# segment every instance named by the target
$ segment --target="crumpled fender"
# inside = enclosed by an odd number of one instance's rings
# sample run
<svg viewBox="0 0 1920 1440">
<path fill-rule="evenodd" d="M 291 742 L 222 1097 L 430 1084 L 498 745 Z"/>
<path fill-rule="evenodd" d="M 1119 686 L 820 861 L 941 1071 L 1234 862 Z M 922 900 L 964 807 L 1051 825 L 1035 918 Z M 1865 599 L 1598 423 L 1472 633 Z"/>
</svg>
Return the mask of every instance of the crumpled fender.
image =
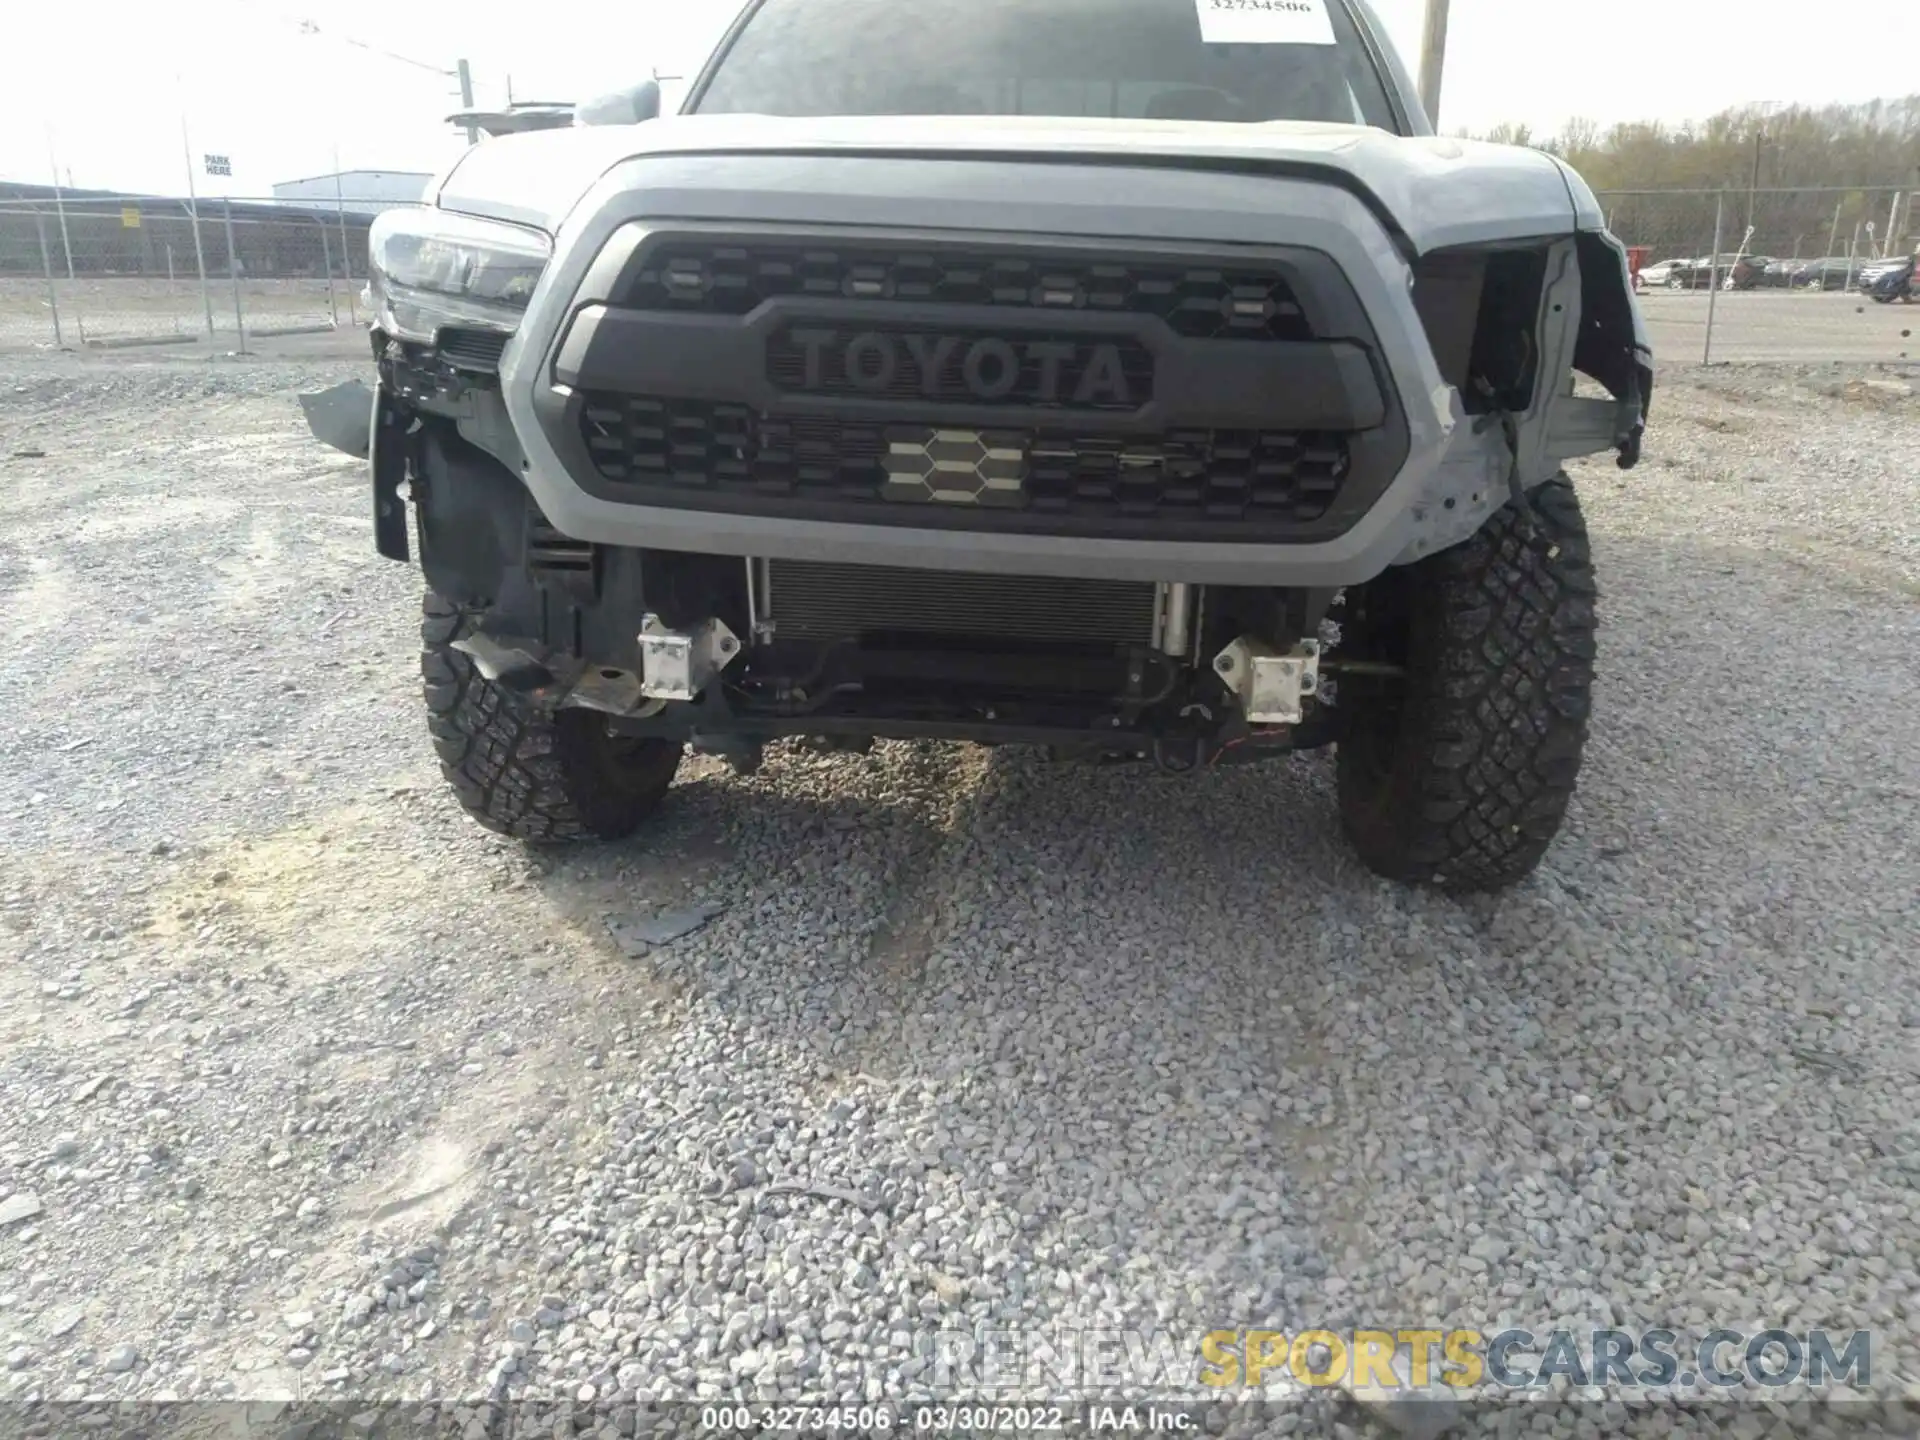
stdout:
<svg viewBox="0 0 1920 1440">
<path fill-rule="evenodd" d="M 1641 307 L 1632 285 L 1631 268 L 1624 244 L 1606 229 L 1605 214 L 1594 193 L 1575 169 L 1554 157 L 1566 183 L 1579 228 L 1577 238 L 1582 276 L 1582 324 L 1574 359 L 1575 368 L 1601 382 L 1621 405 L 1617 437 L 1620 468 L 1630 468 L 1638 461 L 1641 439 L 1650 411 L 1653 382 L 1653 350 Z"/>
<path fill-rule="evenodd" d="M 297 398 L 311 433 L 324 444 L 356 458 L 366 459 L 370 450 L 370 418 L 372 414 L 373 391 L 357 378 L 318 392 L 300 393 Z"/>
</svg>

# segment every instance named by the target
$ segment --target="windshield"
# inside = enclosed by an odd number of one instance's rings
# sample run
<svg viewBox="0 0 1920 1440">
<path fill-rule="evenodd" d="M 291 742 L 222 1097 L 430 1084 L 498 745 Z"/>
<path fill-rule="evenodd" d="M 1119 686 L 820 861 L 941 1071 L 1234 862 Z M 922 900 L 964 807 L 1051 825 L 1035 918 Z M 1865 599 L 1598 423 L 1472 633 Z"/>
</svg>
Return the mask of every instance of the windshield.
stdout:
<svg viewBox="0 0 1920 1440">
<path fill-rule="evenodd" d="M 1258 122 L 1281 120 L 1351 123 L 1396 129 L 1383 83 L 1342 0 L 762 0 L 688 108 L 699 113 L 745 112 L 791 116 L 874 115 L 1010 115 Z"/>
</svg>

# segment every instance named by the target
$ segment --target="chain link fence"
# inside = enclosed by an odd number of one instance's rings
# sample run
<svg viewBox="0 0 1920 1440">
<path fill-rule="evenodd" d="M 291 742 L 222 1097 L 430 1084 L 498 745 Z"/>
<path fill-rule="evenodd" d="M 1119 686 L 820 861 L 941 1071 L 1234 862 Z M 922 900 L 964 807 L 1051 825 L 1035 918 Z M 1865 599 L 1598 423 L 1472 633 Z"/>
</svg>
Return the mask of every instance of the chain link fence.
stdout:
<svg viewBox="0 0 1920 1440">
<path fill-rule="evenodd" d="M 383 204 L 344 197 L 332 205 L 249 199 L 67 196 L 57 200 L 0 200 L 0 350 L 179 344 L 206 341 L 244 351 L 250 338 L 331 329 L 360 323 L 371 213 Z"/>
<path fill-rule="evenodd" d="M 1610 228 L 1635 255 L 1642 285 L 1643 305 L 1660 358 L 1682 361 L 1906 361 L 1914 352 L 1910 309 L 1882 306 L 1861 292 L 1888 266 L 1909 260 L 1920 247 L 1920 220 L 1912 191 L 1834 188 L 1758 189 L 1744 190 L 1647 190 L 1603 192 L 1599 198 Z"/>
<path fill-rule="evenodd" d="M 369 224 L 391 200 L 183 199 L 96 195 L 0 200 L 0 350 L 207 343 L 244 351 L 252 338 L 361 324 Z M 1920 249 L 1920 221 L 1911 192 L 1855 189 L 1614 191 L 1599 196 L 1611 229 L 1636 255 L 1657 353 L 1665 360 L 1904 361 L 1912 356 L 1910 306 L 1879 306 L 1860 293 L 1876 267 Z"/>
</svg>

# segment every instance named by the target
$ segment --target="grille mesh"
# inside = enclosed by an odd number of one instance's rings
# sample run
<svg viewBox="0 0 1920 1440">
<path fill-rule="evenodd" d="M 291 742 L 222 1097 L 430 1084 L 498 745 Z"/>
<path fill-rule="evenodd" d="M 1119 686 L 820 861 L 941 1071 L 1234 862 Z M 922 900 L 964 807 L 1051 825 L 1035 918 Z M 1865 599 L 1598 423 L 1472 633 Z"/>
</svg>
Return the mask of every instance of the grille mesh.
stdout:
<svg viewBox="0 0 1920 1440">
<path fill-rule="evenodd" d="M 736 244 L 680 240 L 651 248 L 617 304 L 634 309 L 745 315 L 765 300 L 782 296 L 1091 311 L 1156 315 L 1184 337 L 1303 341 L 1315 337 L 1286 277 L 1269 269 L 1145 261 L 1097 261 L 1053 252 L 1040 257 L 1002 249 L 930 249 L 915 251 L 770 243 Z"/>
<path fill-rule="evenodd" d="M 1350 462 L 1346 442 L 1337 434 L 1257 431 L 1180 430 L 1147 437 L 1087 437 L 1064 431 L 983 431 L 991 444 L 1023 451 L 1022 484 L 1014 508 L 1054 516 L 1152 524 L 1180 518 L 1223 522 L 1312 521 L 1322 517 L 1339 491 Z M 601 477 L 616 484 L 697 493 L 836 502 L 853 509 L 873 505 L 901 508 L 883 495 L 888 447 L 896 441 L 922 443 L 936 433 L 928 428 L 761 416 L 746 406 L 597 394 L 586 396 L 581 420 L 585 444 Z"/>
<path fill-rule="evenodd" d="M 1071 580 L 1025 576 L 995 576 L 867 566 L 775 560 L 769 562 L 770 608 L 777 638 L 827 640 L 887 634 L 991 637 L 1040 642 L 1143 644 L 1151 642 L 1156 588 L 1150 583 Z"/>
<path fill-rule="evenodd" d="M 437 347 L 442 359 L 456 368 L 485 373 L 496 373 L 505 347 L 510 337 L 504 333 L 461 327 L 443 327 L 437 335 Z"/>
</svg>

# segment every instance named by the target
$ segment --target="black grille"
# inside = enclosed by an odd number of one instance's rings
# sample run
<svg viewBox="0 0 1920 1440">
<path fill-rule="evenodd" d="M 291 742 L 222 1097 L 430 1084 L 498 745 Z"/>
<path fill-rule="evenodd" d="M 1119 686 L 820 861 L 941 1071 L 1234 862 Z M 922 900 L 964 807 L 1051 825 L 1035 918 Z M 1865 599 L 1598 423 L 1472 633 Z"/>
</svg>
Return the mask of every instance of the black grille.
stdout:
<svg viewBox="0 0 1920 1440">
<path fill-rule="evenodd" d="M 497 373 L 502 353 L 510 337 L 501 332 L 459 327 L 444 327 L 437 334 L 437 348 L 442 359 L 455 368 L 485 373 Z"/>
<path fill-rule="evenodd" d="M 1147 437 L 1084 437 L 1064 429 L 984 431 L 982 444 L 1023 451 L 1020 489 L 1012 508 L 1045 515 L 1100 520 L 1314 521 L 1326 513 L 1348 470 L 1345 438 L 1334 434 L 1257 431 L 1178 430 Z M 763 416 L 741 405 L 590 394 L 581 413 L 584 439 L 598 474 L 616 484 L 700 493 L 909 508 L 883 495 L 889 451 L 895 444 L 926 445 L 937 433 L 929 427 L 858 424 L 835 419 L 789 419 Z"/>
<path fill-rule="evenodd" d="M 767 343 L 768 379 L 780 390 L 801 393 L 1017 406 L 1069 406 L 1080 409 L 1132 411 L 1153 397 L 1153 355 L 1137 341 L 1062 334 L 1027 333 L 1016 339 L 986 331 L 953 330 L 938 332 L 796 326 L 782 330 Z"/>
<path fill-rule="evenodd" d="M 1054 252 L 1042 255 L 987 249 L 870 249 L 777 244 L 726 245 L 703 242 L 676 242 L 652 247 L 616 304 L 635 309 L 745 315 L 767 299 L 784 296 L 1073 310 L 1158 316 L 1187 338 L 1314 339 L 1304 314 L 1286 278 L 1272 269 L 1146 261 L 1098 261 Z"/>
<path fill-rule="evenodd" d="M 778 638 L 820 640 L 879 635 L 993 636 L 1044 642 L 1074 641 L 1143 644 L 1151 643 L 1156 591 L 1151 583 L 1071 580 L 1026 576 L 998 576 L 853 565 L 769 560 L 769 606 Z"/>
</svg>

